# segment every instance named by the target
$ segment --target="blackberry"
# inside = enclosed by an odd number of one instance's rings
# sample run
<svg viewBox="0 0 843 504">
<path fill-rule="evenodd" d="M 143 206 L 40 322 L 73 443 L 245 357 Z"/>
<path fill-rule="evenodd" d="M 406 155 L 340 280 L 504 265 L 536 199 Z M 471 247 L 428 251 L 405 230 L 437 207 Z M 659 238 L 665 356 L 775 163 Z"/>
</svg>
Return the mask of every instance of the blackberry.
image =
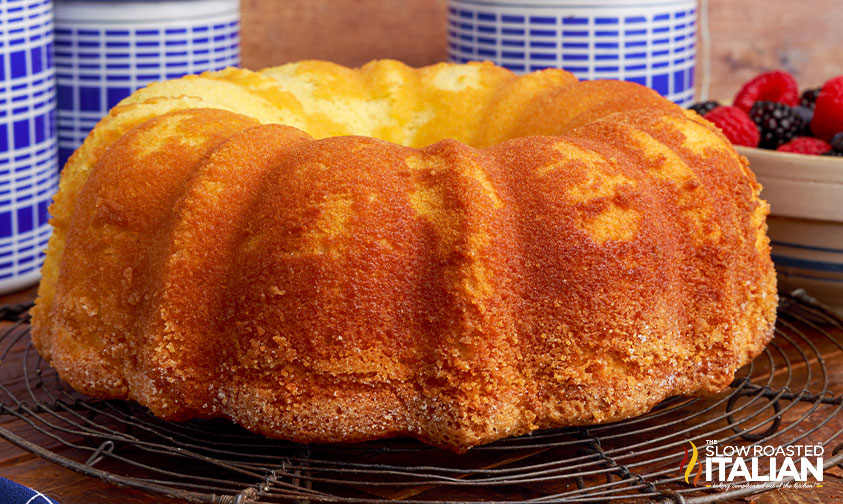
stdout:
<svg viewBox="0 0 843 504">
<path fill-rule="evenodd" d="M 843 154 L 843 132 L 839 132 L 833 136 L 830 142 L 833 151 Z"/>
<path fill-rule="evenodd" d="M 781 103 L 768 101 L 758 101 L 752 106 L 749 116 L 757 125 L 761 135 L 760 148 L 775 149 L 795 137 L 805 126 L 804 122 L 800 119 L 790 106 Z"/>
<path fill-rule="evenodd" d="M 702 116 L 720 106 L 719 102 L 713 101 L 696 102 L 687 108 L 690 110 L 693 110 Z"/>
<path fill-rule="evenodd" d="M 810 129 L 810 124 L 814 114 L 813 108 L 801 105 L 793 107 L 793 111 L 802 123 L 803 126 L 797 134 L 797 136 L 814 136 Z"/>
<path fill-rule="evenodd" d="M 800 99 L 800 105 L 808 108 L 813 111 L 815 107 L 817 96 L 819 95 L 821 88 L 817 88 L 815 89 L 807 89 L 801 94 Z"/>
</svg>

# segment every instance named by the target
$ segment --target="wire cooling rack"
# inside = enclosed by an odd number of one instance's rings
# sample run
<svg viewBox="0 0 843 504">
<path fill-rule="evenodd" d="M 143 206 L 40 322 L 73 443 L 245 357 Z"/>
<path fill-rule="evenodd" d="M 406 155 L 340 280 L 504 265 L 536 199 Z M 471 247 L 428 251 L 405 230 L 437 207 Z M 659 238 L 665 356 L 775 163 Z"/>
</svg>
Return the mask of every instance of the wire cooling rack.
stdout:
<svg viewBox="0 0 843 504">
<path fill-rule="evenodd" d="M 449 501 L 472 502 L 647 502 L 712 503 L 756 493 L 766 488 L 739 486 L 725 489 L 687 484 L 683 472 L 690 441 L 701 447 L 713 439 L 721 446 L 821 444 L 825 449 L 824 467 L 828 472 L 843 461 L 843 428 L 830 422 L 843 410 L 843 321 L 802 293 L 781 296 L 775 338 L 761 356 L 739 371 L 730 388 L 713 398 L 670 398 L 644 416 L 612 424 L 544 431 L 471 449 L 466 455 L 456 455 L 403 439 L 347 445 L 299 445 L 253 435 L 226 421 L 196 420 L 185 423 L 163 422 L 132 402 L 91 399 L 72 390 L 40 358 L 30 344 L 28 305 L 0 307 L 0 318 L 11 321 L 0 333 L 0 417 L 7 420 L 0 429 L 0 437 L 53 463 L 111 483 L 189 501 L 231 504 L 293 502 L 379 503 L 396 500 L 412 504 Z M 771 469 L 760 458 L 762 475 Z"/>
</svg>

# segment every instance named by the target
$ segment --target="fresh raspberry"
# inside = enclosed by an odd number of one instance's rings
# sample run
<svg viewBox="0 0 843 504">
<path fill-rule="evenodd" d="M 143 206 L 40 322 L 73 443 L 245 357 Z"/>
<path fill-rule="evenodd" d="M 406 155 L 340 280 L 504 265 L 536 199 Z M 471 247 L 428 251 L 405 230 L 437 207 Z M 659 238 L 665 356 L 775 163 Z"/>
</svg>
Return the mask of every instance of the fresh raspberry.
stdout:
<svg viewBox="0 0 843 504">
<path fill-rule="evenodd" d="M 705 114 L 704 118 L 710 121 L 720 128 L 729 140 L 735 145 L 754 147 L 758 146 L 760 139 L 760 134 L 756 125 L 749 117 L 746 112 L 736 107 L 730 106 L 721 106 Z"/>
<path fill-rule="evenodd" d="M 799 105 L 799 91 L 795 79 L 788 73 L 781 71 L 773 71 L 759 75 L 745 84 L 739 91 L 734 100 L 734 106 L 748 113 L 755 102 L 760 101 L 771 101 L 793 106 Z"/>
<path fill-rule="evenodd" d="M 803 154 L 818 155 L 822 154 L 830 150 L 831 148 L 830 144 L 820 139 L 812 137 L 798 137 L 780 146 L 776 149 L 777 151 Z"/>
<path fill-rule="evenodd" d="M 811 130 L 816 136 L 825 140 L 829 140 L 837 133 L 843 131 L 843 76 L 838 76 L 826 82 L 822 88 L 817 98 L 815 110 L 811 125 Z"/>
</svg>

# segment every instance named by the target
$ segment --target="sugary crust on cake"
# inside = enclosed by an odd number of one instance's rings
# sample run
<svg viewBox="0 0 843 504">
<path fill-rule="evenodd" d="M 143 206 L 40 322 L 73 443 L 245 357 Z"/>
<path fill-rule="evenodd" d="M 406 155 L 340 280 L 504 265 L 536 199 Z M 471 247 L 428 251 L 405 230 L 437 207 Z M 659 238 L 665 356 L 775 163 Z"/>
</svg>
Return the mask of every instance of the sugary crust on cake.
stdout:
<svg viewBox="0 0 843 504">
<path fill-rule="evenodd" d="M 540 428 L 608 422 L 643 413 L 668 396 L 713 393 L 729 385 L 736 369 L 758 355 L 771 337 L 776 305 L 775 280 L 766 233 L 767 206 L 746 161 L 711 124 L 632 83 L 578 82 L 565 71 L 546 71 L 519 78 L 491 64 L 441 65 L 415 70 L 386 60 L 353 70 L 322 62 L 305 62 L 259 72 L 231 70 L 152 85 L 127 99 L 101 122 L 66 166 L 52 211 L 54 227 L 33 318 L 33 342 L 72 387 L 95 396 L 134 399 L 164 418 L 227 417 L 254 431 L 300 442 L 346 442 L 404 435 L 456 451 Z"/>
</svg>

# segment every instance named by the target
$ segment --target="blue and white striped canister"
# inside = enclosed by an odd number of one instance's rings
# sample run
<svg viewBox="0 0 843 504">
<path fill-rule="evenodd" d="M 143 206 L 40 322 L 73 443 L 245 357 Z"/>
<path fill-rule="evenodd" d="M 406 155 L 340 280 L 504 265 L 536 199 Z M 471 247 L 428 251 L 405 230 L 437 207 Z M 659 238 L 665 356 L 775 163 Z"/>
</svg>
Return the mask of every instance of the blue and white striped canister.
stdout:
<svg viewBox="0 0 843 504">
<path fill-rule="evenodd" d="M 10 292 L 35 283 L 40 278 L 40 269 L 50 232 L 48 207 L 58 184 L 58 176 L 55 121 L 56 103 L 53 58 L 53 0 L 3 0 L 0 4 L 0 108 L 0 293 Z"/>
<path fill-rule="evenodd" d="M 59 157 L 62 166 L 99 120 L 116 104 L 135 90 L 153 82 L 240 65 L 240 21 L 239 0 L 56 0 L 56 28 L 55 32 L 58 110 Z"/>
<path fill-rule="evenodd" d="M 489 60 L 519 73 L 551 67 L 567 69 L 581 79 L 615 79 L 635 82 L 650 87 L 669 99 L 685 107 L 694 101 L 694 77 L 696 56 L 697 0 L 532 0 L 525 2 L 514 0 L 450 0 L 448 15 L 448 54 L 451 61 L 459 62 Z"/>
</svg>

